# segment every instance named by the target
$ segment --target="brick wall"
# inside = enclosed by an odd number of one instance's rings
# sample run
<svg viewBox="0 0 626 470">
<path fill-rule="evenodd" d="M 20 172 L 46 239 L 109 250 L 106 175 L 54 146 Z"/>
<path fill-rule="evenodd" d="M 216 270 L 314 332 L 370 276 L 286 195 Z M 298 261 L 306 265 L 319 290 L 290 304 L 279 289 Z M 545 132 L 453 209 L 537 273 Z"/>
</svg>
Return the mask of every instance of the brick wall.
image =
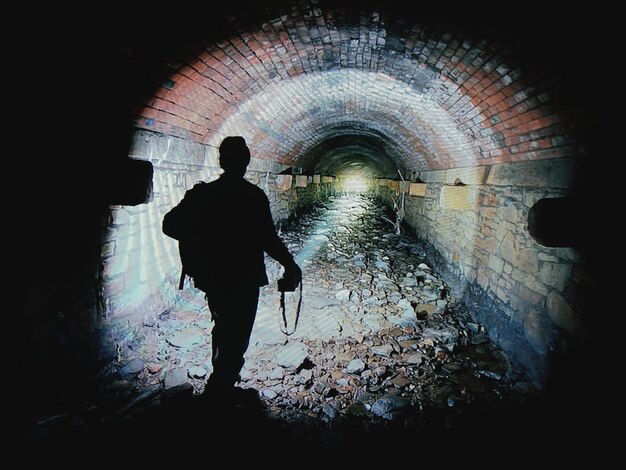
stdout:
<svg viewBox="0 0 626 470">
<path fill-rule="evenodd" d="M 471 313 L 487 327 L 492 338 L 502 345 L 514 360 L 524 366 L 538 383 L 542 383 L 548 374 L 551 360 L 560 350 L 585 339 L 586 331 L 581 293 L 586 289 L 585 268 L 579 252 L 572 248 L 551 248 L 540 245 L 529 235 L 526 224 L 529 209 L 540 199 L 571 195 L 576 165 L 572 159 L 557 159 L 425 172 L 420 175 L 426 183 L 420 186 L 417 196 L 405 196 L 406 221 L 425 243 L 433 261 L 446 275 L 456 294 L 464 299 Z M 380 186 L 378 190 L 385 202 L 390 203 L 392 195 L 398 200 L 396 192 Z"/>
<path fill-rule="evenodd" d="M 538 30 L 533 32 L 546 40 L 540 45 L 529 45 L 529 41 L 519 41 L 532 26 L 511 15 L 502 15 L 494 23 L 487 22 L 479 33 L 470 16 L 464 20 L 449 14 L 433 19 L 422 14 L 411 16 L 407 7 L 396 10 L 390 5 L 360 5 L 359 11 L 343 8 L 340 2 L 281 2 L 268 6 L 243 28 L 234 20 L 221 25 L 219 39 L 208 40 L 202 47 L 173 56 L 152 73 L 154 90 L 138 107 L 135 126 L 210 145 L 224 137 L 231 126 L 245 132 L 258 158 L 307 167 L 315 157 L 313 150 L 320 142 L 349 131 L 367 135 L 375 133 L 393 141 L 386 148 L 411 170 L 439 169 L 578 155 L 580 151 L 581 120 L 575 104 L 567 95 L 568 86 L 555 58 L 561 59 L 576 44 Z"/>
</svg>

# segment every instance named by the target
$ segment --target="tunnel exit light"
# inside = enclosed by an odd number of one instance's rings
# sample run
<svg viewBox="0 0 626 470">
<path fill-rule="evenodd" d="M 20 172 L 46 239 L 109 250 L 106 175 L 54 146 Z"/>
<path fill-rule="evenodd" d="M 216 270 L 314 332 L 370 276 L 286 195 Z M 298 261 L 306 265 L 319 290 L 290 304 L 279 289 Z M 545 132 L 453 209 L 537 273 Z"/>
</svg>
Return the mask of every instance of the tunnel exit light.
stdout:
<svg viewBox="0 0 626 470">
<path fill-rule="evenodd" d="M 350 193 L 363 193 L 368 191 L 371 185 L 371 180 L 367 178 L 360 176 L 344 176 L 340 178 L 341 190 Z"/>
</svg>

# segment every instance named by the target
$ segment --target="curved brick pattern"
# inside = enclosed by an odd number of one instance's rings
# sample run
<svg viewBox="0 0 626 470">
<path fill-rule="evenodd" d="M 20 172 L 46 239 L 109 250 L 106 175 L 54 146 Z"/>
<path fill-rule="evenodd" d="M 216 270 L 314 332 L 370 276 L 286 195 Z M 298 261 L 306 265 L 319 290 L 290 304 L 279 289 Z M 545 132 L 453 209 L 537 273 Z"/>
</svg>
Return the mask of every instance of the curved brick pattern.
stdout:
<svg viewBox="0 0 626 470">
<path fill-rule="evenodd" d="M 338 129 L 361 136 L 376 133 L 396 143 L 389 155 L 397 160 L 396 165 L 412 170 L 435 169 L 575 155 L 582 149 L 574 143 L 577 124 L 570 114 L 551 103 L 559 90 L 558 79 L 548 70 L 538 70 L 535 64 L 492 36 L 489 41 L 464 32 L 445 18 L 438 19 L 437 27 L 364 7 L 358 15 L 350 14 L 329 2 L 283 2 L 270 11 L 270 21 L 242 26 L 234 17 L 219 41 L 209 41 L 202 51 L 171 60 L 157 91 L 147 99 L 136 121 L 136 126 L 214 146 L 227 133 L 247 133 L 259 158 L 301 166 L 312 165 L 324 156 L 312 152 L 318 144 L 337 135 Z M 363 128 L 351 130 L 353 123 Z"/>
<path fill-rule="evenodd" d="M 437 104 L 423 95 L 414 93 L 408 85 L 383 75 L 353 70 L 344 70 L 335 72 L 320 73 L 292 79 L 287 82 L 273 85 L 249 100 L 221 126 L 219 134 L 215 134 L 207 143 L 216 147 L 225 135 L 240 134 L 245 136 L 259 155 L 306 167 L 314 167 L 319 154 L 313 151 L 326 141 L 341 136 L 374 136 L 401 168 L 416 170 L 453 164 L 471 165 L 475 163 L 478 153 L 469 139 L 459 132 L 449 115 Z M 289 107 L 275 96 L 283 96 Z"/>
</svg>

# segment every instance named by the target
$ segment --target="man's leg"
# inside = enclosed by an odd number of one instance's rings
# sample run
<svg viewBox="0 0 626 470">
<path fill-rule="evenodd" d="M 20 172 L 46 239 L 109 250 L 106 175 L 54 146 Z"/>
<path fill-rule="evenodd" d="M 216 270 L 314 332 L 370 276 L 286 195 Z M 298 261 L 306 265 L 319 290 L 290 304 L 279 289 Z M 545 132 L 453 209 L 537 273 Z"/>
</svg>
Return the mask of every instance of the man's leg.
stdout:
<svg viewBox="0 0 626 470">
<path fill-rule="evenodd" d="M 213 347 L 213 372 L 207 384 L 207 389 L 217 389 L 221 391 L 230 391 L 237 381 L 244 362 L 244 355 L 248 347 L 257 309 L 259 292 L 258 286 L 238 286 L 237 289 L 217 289 L 208 296 L 209 304 L 215 324 L 212 335 Z"/>
</svg>

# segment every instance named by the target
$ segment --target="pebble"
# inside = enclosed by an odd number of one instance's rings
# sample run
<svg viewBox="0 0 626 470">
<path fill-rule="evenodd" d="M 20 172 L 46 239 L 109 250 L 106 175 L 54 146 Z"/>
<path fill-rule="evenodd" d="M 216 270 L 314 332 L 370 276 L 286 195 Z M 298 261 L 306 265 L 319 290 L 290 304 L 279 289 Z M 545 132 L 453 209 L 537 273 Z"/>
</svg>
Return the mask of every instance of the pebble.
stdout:
<svg viewBox="0 0 626 470">
<path fill-rule="evenodd" d="M 415 364 L 420 365 L 423 361 L 423 357 L 421 353 L 414 353 L 404 358 L 404 361 L 410 364 Z"/>
<path fill-rule="evenodd" d="M 332 419 L 336 417 L 338 413 L 338 410 L 333 406 L 329 404 L 324 404 L 322 407 L 322 412 L 330 418 Z"/>
<path fill-rule="evenodd" d="M 349 289 L 343 289 L 338 292 L 335 296 L 337 300 L 342 301 L 348 301 L 350 300 L 351 292 Z"/>
<path fill-rule="evenodd" d="M 277 364 L 287 369 L 295 369 L 299 367 L 309 355 L 308 347 L 299 341 L 298 343 L 290 343 L 282 348 L 278 353 L 276 357 Z"/>
<path fill-rule="evenodd" d="M 165 375 L 164 383 L 164 387 L 167 389 L 176 387 L 183 384 L 187 382 L 187 374 L 185 370 L 181 368 L 172 370 Z"/>
<path fill-rule="evenodd" d="M 188 376 L 192 378 L 199 379 L 200 379 L 204 378 L 207 374 L 207 369 L 206 371 L 203 367 L 197 366 L 193 366 L 188 369 Z"/>
<path fill-rule="evenodd" d="M 269 375 L 269 379 L 273 379 L 274 380 L 279 379 L 283 379 L 285 375 L 284 369 L 281 367 L 277 367 L 273 369 Z"/>
<path fill-rule="evenodd" d="M 346 369 L 347 372 L 353 374 L 357 374 L 361 372 L 365 369 L 366 365 L 361 359 L 353 359 L 348 365 Z"/>
<path fill-rule="evenodd" d="M 389 412 L 400 410 L 406 408 L 411 405 L 408 399 L 389 394 L 384 396 L 376 401 L 372 406 L 371 411 L 375 415 L 389 419 L 391 419 L 394 417 Z"/>
<path fill-rule="evenodd" d="M 260 392 L 263 397 L 271 400 L 275 399 L 278 395 L 276 391 L 269 389 L 264 389 Z"/>
<path fill-rule="evenodd" d="M 124 378 L 128 378 L 138 374 L 145 369 L 145 363 L 141 359 L 135 358 L 126 364 L 119 370 L 119 374 Z"/>
<path fill-rule="evenodd" d="M 163 368 L 162 364 L 156 363 L 149 363 L 147 366 L 148 372 L 151 374 L 158 374 Z"/>
<path fill-rule="evenodd" d="M 168 343 L 176 347 L 183 348 L 188 348 L 199 343 L 203 341 L 204 333 L 203 331 L 199 329 L 194 328 L 188 330 L 176 333 L 167 339 Z"/>
<path fill-rule="evenodd" d="M 374 354 L 386 357 L 390 357 L 393 351 L 393 347 L 391 345 L 387 344 L 386 345 L 376 346 L 372 347 L 371 349 Z"/>
</svg>

